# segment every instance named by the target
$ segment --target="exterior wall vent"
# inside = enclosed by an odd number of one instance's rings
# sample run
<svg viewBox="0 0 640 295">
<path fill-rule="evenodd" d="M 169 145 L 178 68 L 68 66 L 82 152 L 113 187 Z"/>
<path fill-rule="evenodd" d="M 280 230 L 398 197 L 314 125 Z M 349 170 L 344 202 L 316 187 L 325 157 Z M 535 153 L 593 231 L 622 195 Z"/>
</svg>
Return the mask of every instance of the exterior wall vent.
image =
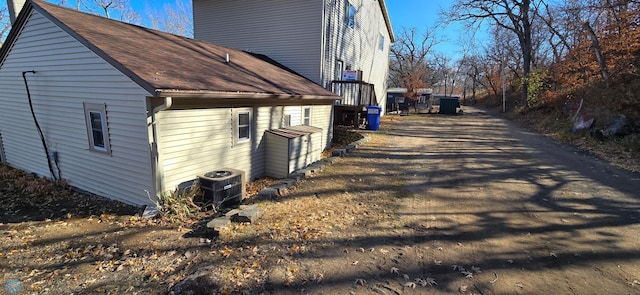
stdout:
<svg viewBox="0 0 640 295">
<path fill-rule="evenodd" d="M 204 192 L 204 202 L 212 204 L 216 208 L 229 207 L 240 204 L 244 196 L 246 180 L 244 171 L 228 168 L 221 168 L 198 176 L 199 187 Z"/>
</svg>

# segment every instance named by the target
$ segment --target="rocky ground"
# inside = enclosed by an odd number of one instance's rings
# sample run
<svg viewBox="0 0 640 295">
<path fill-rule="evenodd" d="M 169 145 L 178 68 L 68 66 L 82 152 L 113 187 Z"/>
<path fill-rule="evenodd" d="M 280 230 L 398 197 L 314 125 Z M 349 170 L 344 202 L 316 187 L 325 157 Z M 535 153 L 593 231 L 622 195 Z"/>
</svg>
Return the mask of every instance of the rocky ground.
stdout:
<svg viewBox="0 0 640 295">
<path fill-rule="evenodd" d="M 638 231 L 640 227 L 639 175 L 615 168 L 585 153 L 518 128 L 475 109 L 465 108 L 465 115 L 450 116 L 436 115 L 388 116 L 366 144 L 315 175 L 300 182 L 287 196 L 267 200 L 249 199 L 245 202 L 258 204 L 264 214 L 254 224 L 233 224 L 216 233 L 203 227 L 210 214 L 182 227 L 162 220 L 142 220 L 134 215 L 137 209 L 67 191 L 5 167 L 0 167 L 0 234 L 0 283 L 7 294 L 185 294 L 365 294 L 640 294 Z"/>
</svg>

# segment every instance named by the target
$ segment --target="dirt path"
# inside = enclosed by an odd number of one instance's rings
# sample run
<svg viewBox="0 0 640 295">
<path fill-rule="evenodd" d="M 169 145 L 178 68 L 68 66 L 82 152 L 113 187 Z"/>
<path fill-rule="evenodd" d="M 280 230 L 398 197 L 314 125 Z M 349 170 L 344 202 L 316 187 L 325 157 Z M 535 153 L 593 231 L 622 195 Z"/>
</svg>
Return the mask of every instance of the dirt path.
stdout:
<svg viewBox="0 0 640 295">
<path fill-rule="evenodd" d="M 350 177 L 368 185 L 354 190 L 375 197 L 376 192 L 394 189 L 402 192 L 395 198 L 397 207 L 393 218 L 365 226 L 341 247 L 335 247 L 332 259 L 321 257 L 303 263 L 305 269 L 324 269 L 325 284 L 295 287 L 311 293 L 445 294 L 449 293 L 482 294 L 640 294 L 640 239 L 640 198 L 640 176 L 617 170 L 589 156 L 560 145 L 546 138 L 508 126 L 506 122 L 491 117 L 478 110 L 467 108 L 464 116 L 435 116 L 407 118 L 384 123 L 381 131 L 373 136 L 371 141 L 335 165 Z"/>
<path fill-rule="evenodd" d="M 245 200 L 257 203 L 264 214 L 253 224 L 233 224 L 214 235 L 200 224 L 193 227 L 178 227 L 130 216 L 126 212 L 100 210 L 114 205 L 60 193 L 56 197 L 40 192 L 46 181 L 3 181 L 16 171 L 0 169 L 0 217 L 0 294 L 170 294 L 323 294 L 640 294 L 640 175 L 617 170 L 591 157 L 538 135 L 528 133 L 467 106 L 464 116 L 425 115 L 402 117 L 385 116 L 381 130 L 370 134 L 370 141 L 312 177 L 301 181 L 287 196 L 271 200 Z"/>
</svg>

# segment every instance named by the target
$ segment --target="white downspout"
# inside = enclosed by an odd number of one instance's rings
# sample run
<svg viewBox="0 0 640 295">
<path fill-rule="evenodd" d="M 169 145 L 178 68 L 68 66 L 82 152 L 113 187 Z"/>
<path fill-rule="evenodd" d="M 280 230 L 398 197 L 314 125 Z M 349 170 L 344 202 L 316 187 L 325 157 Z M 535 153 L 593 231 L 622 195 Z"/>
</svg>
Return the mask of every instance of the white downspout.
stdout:
<svg viewBox="0 0 640 295">
<path fill-rule="evenodd" d="M 320 66 L 320 82 L 322 87 L 330 89 L 330 83 L 328 87 L 327 84 L 330 80 L 327 77 L 327 68 L 326 70 L 327 64 L 327 41 L 328 43 L 327 36 L 329 30 L 327 26 L 329 22 L 328 23 L 327 16 L 327 0 L 322 0 L 322 20 L 321 39 L 321 43 Z"/>
<path fill-rule="evenodd" d="M 173 106 L 173 101 L 172 97 L 164 97 L 164 103 L 153 108 L 149 117 L 150 121 L 148 121 L 148 134 L 151 159 L 154 188 L 155 192 L 149 192 L 149 198 L 155 202 L 154 198 L 163 192 L 162 173 L 163 169 L 161 163 L 161 159 L 158 151 L 156 121 L 156 113 L 169 109 Z M 156 216 L 158 212 L 156 206 L 146 206 L 142 217 L 149 218 Z"/>
<path fill-rule="evenodd" d="M 153 107 L 152 116 L 156 117 L 155 116 L 155 113 L 166 110 L 172 107 L 173 103 L 173 101 L 172 97 L 165 97 L 164 99 L 164 103 L 154 108 Z M 155 122 L 155 119 L 154 120 Z"/>
</svg>

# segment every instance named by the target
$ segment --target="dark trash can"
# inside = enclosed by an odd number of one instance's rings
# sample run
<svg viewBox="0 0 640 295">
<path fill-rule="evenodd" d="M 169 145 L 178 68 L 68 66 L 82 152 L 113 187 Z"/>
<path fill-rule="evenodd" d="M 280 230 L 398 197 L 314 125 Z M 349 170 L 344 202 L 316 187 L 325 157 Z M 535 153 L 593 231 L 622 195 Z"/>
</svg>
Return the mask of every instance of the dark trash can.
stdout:
<svg viewBox="0 0 640 295">
<path fill-rule="evenodd" d="M 440 106 L 439 113 L 442 114 L 456 114 L 457 110 L 457 109 L 460 105 L 459 102 L 459 98 L 455 98 L 450 97 L 446 98 L 440 98 Z"/>
<path fill-rule="evenodd" d="M 377 106 L 367 106 L 367 117 L 368 125 L 370 130 L 379 130 L 380 122 L 381 111 L 381 107 Z"/>
</svg>

